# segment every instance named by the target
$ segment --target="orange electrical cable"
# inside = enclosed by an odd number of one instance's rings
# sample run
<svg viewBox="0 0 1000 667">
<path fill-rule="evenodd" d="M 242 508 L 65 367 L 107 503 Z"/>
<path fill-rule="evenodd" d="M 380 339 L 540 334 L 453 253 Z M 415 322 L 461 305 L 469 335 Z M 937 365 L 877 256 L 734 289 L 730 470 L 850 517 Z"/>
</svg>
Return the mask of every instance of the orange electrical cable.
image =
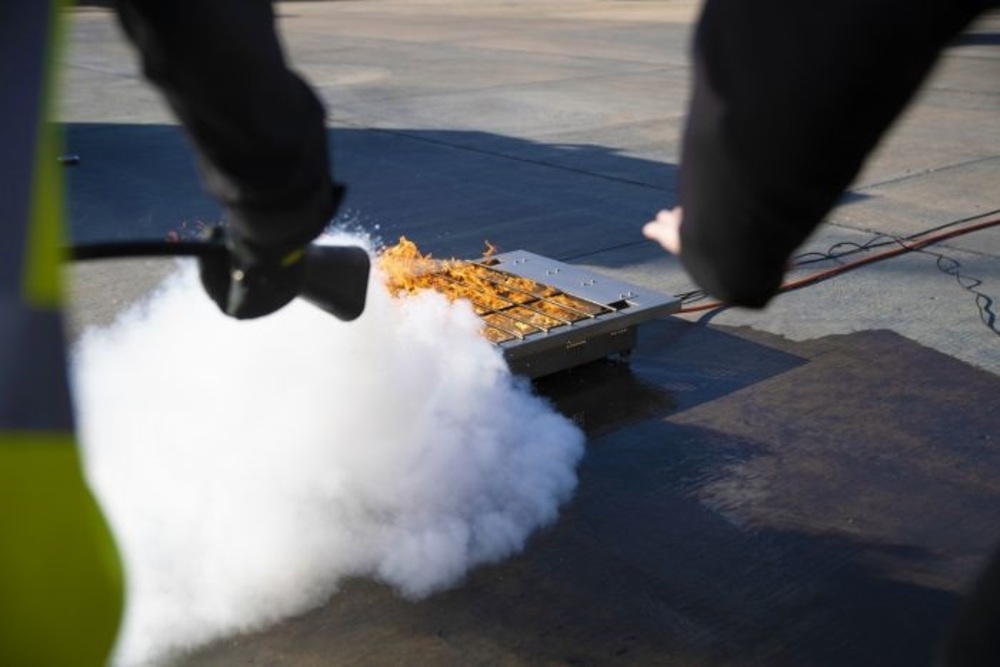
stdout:
<svg viewBox="0 0 1000 667">
<path fill-rule="evenodd" d="M 786 293 L 827 279 L 865 265 L 917 250 L 932 244 L 955 237 L 994 226 L 1000 225 L 1000 217 L 935 234 L 929 234 L 916 240 L 912 237 L 904 239 L 894 239 L 900 246 L 859 259 L 839 266 L 812 274 L 803 278 L 787 282 L 781 286 L 779 293 Z M 699 312 L 727 306 L 724 302 L 715 301 L 704 304 L 681 308 L 677 314 Z"/>
</svg>

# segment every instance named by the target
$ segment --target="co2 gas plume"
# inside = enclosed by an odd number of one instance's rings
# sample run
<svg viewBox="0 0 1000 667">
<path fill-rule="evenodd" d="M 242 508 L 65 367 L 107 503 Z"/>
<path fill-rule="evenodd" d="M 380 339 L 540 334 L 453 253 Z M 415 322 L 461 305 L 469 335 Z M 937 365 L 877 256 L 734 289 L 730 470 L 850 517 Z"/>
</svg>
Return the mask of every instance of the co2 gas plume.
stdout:
<svg viewBox="0 0 1000 667">
<path fill-rule="evenodd" d="M 86 331 L 73 347 L 73 382 L 88 478 L 114 530 L 126 570 L 128 604 L 115 655 L 118 666 L 150 665 L 218 638 L 258 629 L 328 602 L 346 577 L 371 577 L 394 588 L 401 597 L 416 600 L 460 583 L 468 570 L 521 552 L 533 531 L 552 523 L 576 486 L 576 466 L 583 453 L 583 433 L 508 371 L 499 350 L 480 335 L 481 323 L 466 301 L 451 302 L 433 291 L 394 299 L 373 274 L 366 312 L 347 324 L 299 300 L 268 318 L 241 322 L 224 317 L 202 292 L 194 265 L 183 266 L 144 302 L 121 314 L 113 326 Z"/>
</svg>

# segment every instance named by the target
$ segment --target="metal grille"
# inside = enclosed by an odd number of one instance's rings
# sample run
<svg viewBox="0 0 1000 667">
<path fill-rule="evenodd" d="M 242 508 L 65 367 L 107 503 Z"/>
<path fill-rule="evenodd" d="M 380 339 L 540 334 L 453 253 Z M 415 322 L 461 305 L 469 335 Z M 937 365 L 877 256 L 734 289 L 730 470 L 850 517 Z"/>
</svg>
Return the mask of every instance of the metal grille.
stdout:
<svg viewBox="0 0 1000 667">
<path fill-rule="evenodd" d="M 572 296 L 550 285 L 545 285 L 529 278 L 518 276 L 477 263 L 467 263 L 460 271 L 448 270 L 428 276 L 427 280 L 433 288 L 447 292 L 456 291 L 462 293 L 473 305 L 476 312 L 485 323 L 484 335 L 495 344 L 513 340 L 524 340 L 533 334 L 550 333 L 554 329 L 615 312 L 613 308 Z"/>
</svg>

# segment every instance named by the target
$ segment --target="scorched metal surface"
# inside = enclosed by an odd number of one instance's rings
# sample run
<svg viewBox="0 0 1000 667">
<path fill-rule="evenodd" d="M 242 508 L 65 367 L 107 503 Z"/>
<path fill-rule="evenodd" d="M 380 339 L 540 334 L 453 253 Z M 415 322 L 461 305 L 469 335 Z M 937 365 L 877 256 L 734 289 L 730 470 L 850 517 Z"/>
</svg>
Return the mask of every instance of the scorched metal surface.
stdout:
<svg viewBox="0 0 1000 667">
<path fill-rule="evenodd" d="M 484 258 L 470 263 L 477 266 L 478 277 L 496 288 L 491 295 L 472 285 L 469 297 L 486 326 L 485 335 L 501 348 L 513 372 L 535 378 L 615 354 L 627 356 L 636 344 L 638 325 L 644 321 L 678 311 L 680 303 L 676 298 L 522 250 L 518 250 Z"/>
</svg>

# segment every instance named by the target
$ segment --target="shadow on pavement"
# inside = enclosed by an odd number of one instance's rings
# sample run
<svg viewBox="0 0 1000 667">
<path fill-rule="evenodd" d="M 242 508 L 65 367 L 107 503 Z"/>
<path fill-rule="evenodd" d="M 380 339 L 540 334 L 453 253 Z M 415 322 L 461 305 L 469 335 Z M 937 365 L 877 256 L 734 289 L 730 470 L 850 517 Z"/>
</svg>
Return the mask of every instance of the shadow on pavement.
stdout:
<svg viewBox="0 0 1000 667">
<path fill-rule="evenodd" d="M 484 251 L 486 239 L 503 250 L 527 249 L 557 260 L 592 253 L 619 242 L 646 244 L 638 229 L 657 209 L 673 204 L 675 166 L 622 155 L 613 149 L 589 145 L 548 145 L 480 132 L 413 130 L 392 131 L 345 128 L 330 131 L 336 178 L 348 185 L 348 195 L 338 217 L 392 243 L 403 233 L 436 256 L 477 257 Z M 80 165 L 67 169 L 72 237 L 76 242 L 133 238 L 162 239 L 168 232 L 220 220 L 219 206 L 202 191 L 192 155 L 178 126 L 73 123 L 65 125 L 67 152 L 80 156 Z"/>
</svg>

